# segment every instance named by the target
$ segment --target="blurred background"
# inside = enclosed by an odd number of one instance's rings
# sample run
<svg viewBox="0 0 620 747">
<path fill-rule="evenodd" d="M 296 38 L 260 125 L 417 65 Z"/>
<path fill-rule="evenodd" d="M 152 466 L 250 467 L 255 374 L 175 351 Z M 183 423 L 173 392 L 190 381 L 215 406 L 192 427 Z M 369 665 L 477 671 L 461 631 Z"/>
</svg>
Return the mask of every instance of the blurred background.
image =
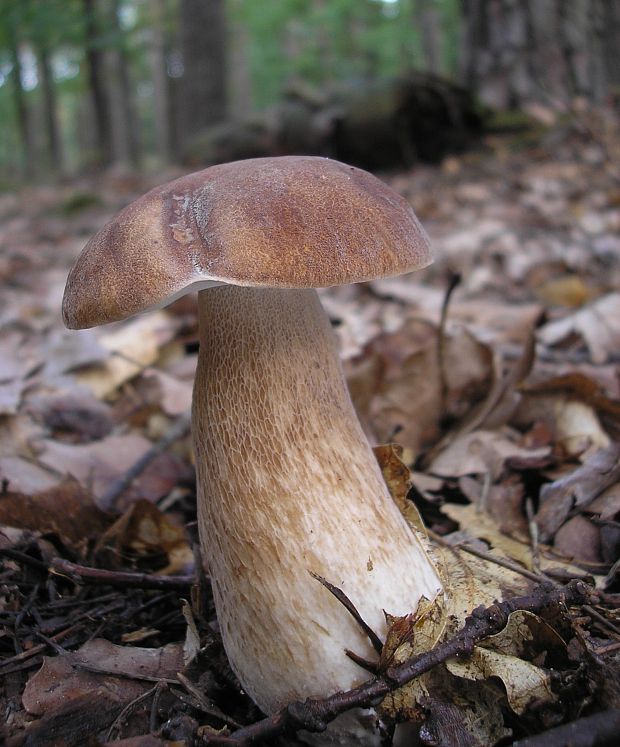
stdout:
<svg viewBox="0 0 620 747">
<path fill-rule="evenodd" d="M 546 122 L 575 105 L 608 103 L 620 83 L 620 0 L 266 0 L 0 0 L 0 183 L 6 188 L 19 181 L 46 180 L 113 166 L 150 171 L 170 162 L 197 165 L 264 154 L 311 153 L 333 156 L 372 169 L 439 160 L 448 152 L 458 152 L 485 127 L 514 126 L 522 113 Z"/>
</svg>

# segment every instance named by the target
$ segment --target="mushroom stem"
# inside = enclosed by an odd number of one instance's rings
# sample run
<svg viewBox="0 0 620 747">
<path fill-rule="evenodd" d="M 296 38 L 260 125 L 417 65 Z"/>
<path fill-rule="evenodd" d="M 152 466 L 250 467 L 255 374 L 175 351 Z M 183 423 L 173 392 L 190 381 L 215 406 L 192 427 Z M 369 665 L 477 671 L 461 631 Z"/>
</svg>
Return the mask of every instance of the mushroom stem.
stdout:
<svg viewBox="0 0 620 747">
<path fill-rule="evenodd" d="M 435 597 L 442 584 L 420 541 L 392 501 L 373 454 L 356 417 L 343 376 L 333 332 L 315 291 L 224 286 L 199 292 L 200 350 L 193 400 L 193 433 L 198 475 L 198 514 L 202 551 L 211 576 L 216 609 L 228 658 L 245 689 L 264 712 L 271 713 L 294 699 L 323 696 L 360 684 L 368 675 L 344 654 L 347 647 L 365 658 L 376 656 L 370 643 L 348 612 L 311 573 L 324 577 L 347 595 L 367 623 L 382 636 L 387 628 L 383 610 L 399 616 L 414 610 L 421 596 Z"/>
</svg>

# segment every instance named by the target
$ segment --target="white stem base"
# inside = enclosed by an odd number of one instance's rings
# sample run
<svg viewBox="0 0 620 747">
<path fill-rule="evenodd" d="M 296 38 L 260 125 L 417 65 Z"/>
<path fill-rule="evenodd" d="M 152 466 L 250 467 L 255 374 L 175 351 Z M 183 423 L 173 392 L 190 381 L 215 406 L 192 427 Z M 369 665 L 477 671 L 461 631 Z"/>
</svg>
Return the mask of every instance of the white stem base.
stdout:
<svg viewBox="0 0 620 747">
<path fill-rule="evenodd" d="M 354 603 L 365 620 L 382 636 L 386 629 L 383 610 L 398 615 L 414 611 L 420 597 L 434 598 L 441 585 L 432 563 L 390 497 L 373 454 L 359 426 L 344 381 L 331 328 L 314 290 L 276 290 L 222 286 L 199 293 L 201 344 L 194 394 L 193 427 L 198 479 L 198 512 L 202 551 L 212 580 L 214 597 L 225 648 L 233 668 L 247 692 L 264 712 L 271 713 L 293 699 L 324 696 L 359 684 L 370 676 L 344 655 L 346 647 L 369 659 L 375 656 L 370 644 L 344 607 L 310 574 L 315 572 L 340 588 Z"/>
</svg>

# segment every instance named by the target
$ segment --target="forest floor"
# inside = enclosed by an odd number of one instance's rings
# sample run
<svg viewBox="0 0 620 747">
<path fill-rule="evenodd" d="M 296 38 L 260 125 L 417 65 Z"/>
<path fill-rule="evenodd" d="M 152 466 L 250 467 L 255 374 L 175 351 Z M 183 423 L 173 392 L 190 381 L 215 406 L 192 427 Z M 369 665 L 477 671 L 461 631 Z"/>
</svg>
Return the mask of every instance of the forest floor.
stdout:
<svg viewBox="0 0 620 747">
<path fill-rule="evenodd" d="M 620 576 L 620 169 L 620 133 L 614 120 L 598 114 L 550 130 L 487 137 L 478 149 L 445 159 L 440 166 L 381 175 L 409 200 L 432 238 L 437 262 L 417 274 L 321 291 L 323 302 L 336 328 L 354 403 L 369 437 L 376 444 L 400 443 L 403 451 L 377 451 L 387 476 L 399 457 L 412 468 L 412 485 L 401 477 L 394 491 L 416 503 L 435 542 L 469 547 L 472 573 L 485 563 L 490 597 L 528 592 L 528 584 L 546 581 L 552 587 L 578 577 L 596 585 L 589 602 L 527 620 L 537 645 L 514 633 L 504 658 L 476 672 L 444 663 L 446 693 L 459 693 L 459 738 L 442 744 L 507 744 L 589 715 L 620 709 Z M 197 321 L 192 297 L 167 309 L 98 330 L 65 331 L 59 311 L 67 272 L 89 236 L 131 199 L 177 173 L 154 178 L 112 173 L 0 195 L 0 620 L 0 704 L 9 745 L 192 744 L 214 730 L 257 721 L 261 714 L 240 691 L 220 645 L 207 579 L 195 571 L 195 485 L 187 423 L 197 346 Z M 383 721 L 404 717 L 427 722 L 427 735 L 442 722 L 434 701 L 411 689 L 402 703 L 384 707 Z M 602 723 L 577 721 L 594 734 Z M 476 679 L 484 680 L 484 693 L 474 692 Z M 469 609 L 485 601 L 471 595 Z"/>
</svg>

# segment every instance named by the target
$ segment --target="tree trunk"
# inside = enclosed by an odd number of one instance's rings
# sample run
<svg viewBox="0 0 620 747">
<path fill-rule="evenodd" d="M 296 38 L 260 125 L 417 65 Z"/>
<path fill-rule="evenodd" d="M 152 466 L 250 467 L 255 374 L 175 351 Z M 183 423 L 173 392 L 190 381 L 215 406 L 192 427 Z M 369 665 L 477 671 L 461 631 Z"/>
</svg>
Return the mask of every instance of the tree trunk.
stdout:
<svg viewBox="0 0 620 747">
<path fill-rule="evenodd" d="M 250 37 L 246 23 L 240 18 L 235 24 L 231 39 L 232 46 L 230 58 L 230 112 L 232 116 L 241 119 L 247 118 L 253 109 L 253 96 L 251 72 L 248 54 L 250 43 Z"/>
<path fill-rule="evenodd" d="M 180 122 L 183 147 L 187 146 L 193 137 L 203 129 L 225 118 L 227 106 L 226 75 L 226 28 L 224 8 L 224 0 L 180 0 L 180 43 L 184 67 L 180 89 Z"/>
<path fill-rule="evenodd" d="M 466 84 L 475 91 L 484 102 L 496 108 L 519 108 L 535 102 L 564 109 L 577 94 L 596 102 L 600 102 L 606 93 L 612 65 L 617 67 L 617 50 L 619 40 L 617 23 L 612 38 L 605 19 L 609 4 L 606 0 L 472 0 L 464 0 L 464 26 L 462 64 Z"/>
<path fill-rule="evenodd" d="M 155 148 L 161 162 L 166 163 L 170 161 L 173 154 L 170 109 L 171 88 L 170 81 L 167 71 L 167 55 L 169 51 L 168 36 L 166 32 L 167 13 L 165 0 L 151 0 L 150 8 L 150 20 L 151 30 L 149 56 L 153 89 L 153 105 L 155 144 Z"/>
<path fill-rule="evenodd" d="M 618 51 L 620 36 L 620 0 L 607 0 L 603 5 L 603 51 L 605 66 L 610 86 L 617 88 L 620 87 L 620 55 Z"/>
<path fill-rule="evenodd" d="M 58 176 L 62 171 L 62 151 L 60 134 L 58 122 L 58 111 L 56 94 L 49 52 L 45 44 L 40 44 L 38 50 L 38 63 L 41 81 L 45 124 L 47 139 L 47 148 L 51 167 Z"/>
<path fill-rule="evenodd" d="M 22 165 L 24 176 L 31 177 L 34 171 L 34 157 L 30 115 L 22 82 L 22 69 L 19 51 L 19 42 L 16 31 L 11 18 L 8 18 L 7 29 L 7 43 L 11 65 L 12 95 L 22 149 Z"/>
<path fill-rule="evenodd" d="M 425 71 L 434 74 L 441 74 L 443 67 L 441 41 L 442 37 L 439 8 L 427 0 L 416 0 L 415 5 L 415 21 L 418 28 L 422 47 Z"/>
<path fill-rule="evenodd" d="M 106 58 L 108 74 L 107 79 L 107 94 L 111 119 L 111 149 L 113 162 L 126 165 L 137 166 L 139 158 L 138 151 L 136 120 L 132 104 L 127 56 L 124 47 L 123 32 L 119 23 L 119 7 L 118 0 L 113 0 L 109 4 L 108 10 L 107 25 L 114 37 L 114 42 L 106 51 Z"/>
<path fill-rule="evenodd" d="M 85 41 L 90 93 L 94 118 L 94 128 L 97 136 L 98 152 L 98 161 L 100 165 L 108 165 L 112 159 L 112 146 L 111 123 L 107 105 L 105 89 L 105 61 L 103 52 L 99 45 L 96 0 L 83 0 L 83 6 L 85 22 Z"/>
</svg>

